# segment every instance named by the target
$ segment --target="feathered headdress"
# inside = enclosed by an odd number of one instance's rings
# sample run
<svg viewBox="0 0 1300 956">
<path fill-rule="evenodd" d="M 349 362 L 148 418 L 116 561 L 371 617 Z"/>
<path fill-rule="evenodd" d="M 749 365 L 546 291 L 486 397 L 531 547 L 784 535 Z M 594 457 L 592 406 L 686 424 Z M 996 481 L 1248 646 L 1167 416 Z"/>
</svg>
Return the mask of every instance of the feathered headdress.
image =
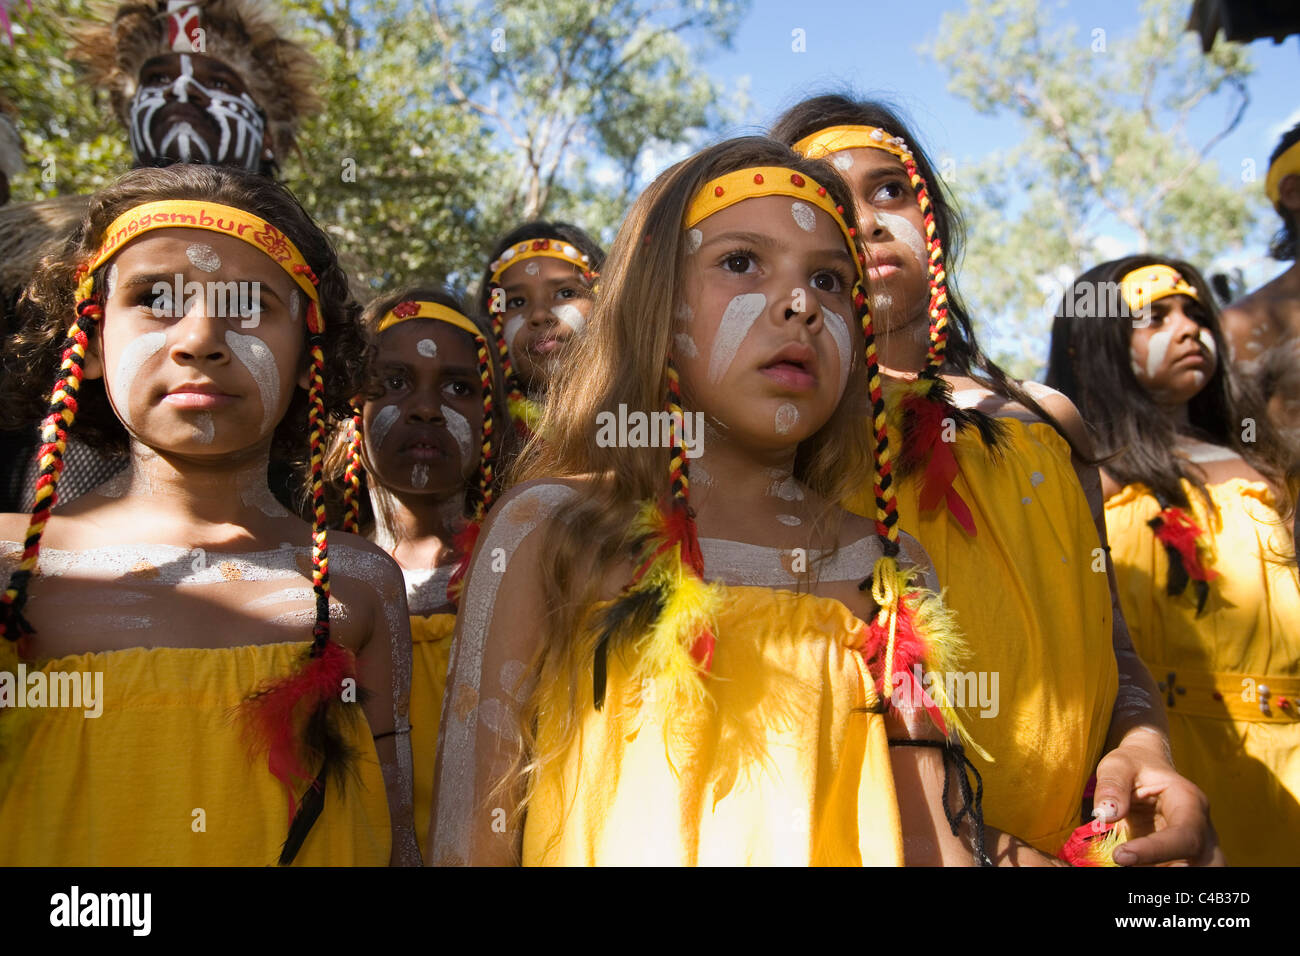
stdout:
<svg viewBox="0 0 1300 956">
<path fill-rule="evenodd" d="M 83 67 L 94 87 L 108 89 L 114 110 L 126 125 L 130 104 L 138 88 L 141 66 L 155 56 L 178 52 L 201 54 L 226 63 L 240 76 L 254 101 L 265 112 L 277 159 L 293 151 L 301 119 L 320 110 L 322 103 L 316 91 L 323 71 L 315 58 L 297 43 L 289 39 L 270 13 L 271 4 L 249 0 L 133 0 L 96 5 L 97 18 L 73 29 L 73 44 L 69 57 Z"/>
</svg>

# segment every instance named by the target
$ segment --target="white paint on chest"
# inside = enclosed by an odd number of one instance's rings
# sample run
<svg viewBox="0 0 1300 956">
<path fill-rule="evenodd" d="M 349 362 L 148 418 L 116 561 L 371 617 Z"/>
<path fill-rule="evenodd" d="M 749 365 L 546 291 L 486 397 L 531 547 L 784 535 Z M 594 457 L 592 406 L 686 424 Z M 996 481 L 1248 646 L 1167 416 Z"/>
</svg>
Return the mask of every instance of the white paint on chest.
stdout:
<svg viewBox="0 0 1300 956">
<path fill-rule="evenodd" d="M 258 388 L 263 408 L 262 432 L 266 431 L 274 424 L 279 396 L 279 374 L 272 351 L 266 343 L 256 336 L 244 335 L 228 330 L 224 338 L 232 352 L 248 369 Z"/>
<path fill-rule="evenodd" d="M 716 334 L 711 355 L 708 375 L 710 382 L 718 384 L 730 366 L 743 341 L 768 302 L 763 293 L 749 293 L 734 297 L 725 309 Z"/>
</svg>

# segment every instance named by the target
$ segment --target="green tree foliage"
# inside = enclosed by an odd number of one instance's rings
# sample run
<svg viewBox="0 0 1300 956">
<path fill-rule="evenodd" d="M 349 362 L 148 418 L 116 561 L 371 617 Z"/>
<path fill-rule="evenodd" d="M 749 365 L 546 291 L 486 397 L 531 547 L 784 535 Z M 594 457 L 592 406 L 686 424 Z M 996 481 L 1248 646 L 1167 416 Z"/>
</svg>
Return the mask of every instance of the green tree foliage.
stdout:
<svg viewBox="0 0 1300 956">
<path fill-rule="evenodd" d="M 361 297 L 408 282 L 450 282 L 463 290 L 476 280 L 494 238 L 528 217 L 571 217 L 596 233 L 616 227 L 639 183 L 639 166 L 648 148 L 663 149 L 715 130 L 730 118 L 715 107 L 719 92 L 697 65 L 710 44 L 727 43 L 746 0 L 510 0 L 437 6 L 425 0 L 281 0 L 284 21 L 321 62 L 323 113 L 304 123 L 298 155 L 282 158 L 282 176 L 335 239 Z M 89 192 L 109 182 L 132 163 L 126 133 L 112 115 L 105 96 L 85 87 L 67 62 L 65 25 L 88 16 L 88 0 L 46 0 L 29 13 L 23 4 L 14 9 L 14 45 L 0 42 L 0 88 L 18 108 L 30 166 L 13 184 L 13 201 Z"/>
<path fill-rule="evenodd" d="M 1202 264 L 1246 240 L 1261 208 L 1258 185 L 1234 166 L 1227 177 L 1209 154 L 1240 121 L 1249 101 L 1246 83 L 1252 68 L 1243 46 L 1220 42 L 1204 56 L 1194 35 L 1184 32 L 1187 4 L 1181 0 L 1144 0 L 1137 30 L 1121 38 L 1098 28 L 1087 33 L 1051 24 L 1051 9 L 1031 0 L 971 0 L 963 12 L 945 14 L 930 51 L 949 74 L 949 89 L 982 113 L 1017 116 L 1026 135 L 1016 144 L 961 168 L 954 184 L 968 218 L 970 240 L 960 278 L 977 315 L 997 319 L 1000 357 L 1025 374 L 1045 355 L 1049 318 L 1073 276 L 1116 253 L 1113 236 L 1124 235 L 1131 251 L 1160 251 Z M 1223 117 L 1214 132 L 1195 138 L 1187 130 L 1191 117 Z"/>
</svg>

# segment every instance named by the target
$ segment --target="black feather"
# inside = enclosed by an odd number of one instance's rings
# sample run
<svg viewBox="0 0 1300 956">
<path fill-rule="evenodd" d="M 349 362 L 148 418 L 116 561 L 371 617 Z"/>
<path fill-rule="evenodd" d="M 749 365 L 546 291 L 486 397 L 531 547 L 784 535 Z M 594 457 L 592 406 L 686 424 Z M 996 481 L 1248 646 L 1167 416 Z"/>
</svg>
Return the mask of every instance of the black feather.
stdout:
<svg viewBox="0 0 1300 956">
<path fill-rule="evenodd" d="M 1209 586 L 1207 582 L 1199 579 L 1193 582 L 1194 589 L 1197 596 L 1197 616 L 1199 617 L 1203 611 L 1208 598 Z"/>
<path fill-rule="evenodd" d="M 301 799 L 298 809 L 290 825 L 288 836 L 284 844 L 278 863 L 282 866 L 288 866 L 295 858 L 324 807 L 326 779 L 332 769 L 327 765 L 322 767 L 321 771 Z"/>
<path fill-rule="evenodd" d="M 641 635 L 653 627 L 664 607 L 665 597 L 658 588 L 626 592 L 603 612 L 599 621 L 600 635 L 597 642 L 593 667 L 593 699 L 596 710 L 602 709 L 606 692 L 608 646 L 611 640 L 617 641 L 629 634 Z"/>
</svg>

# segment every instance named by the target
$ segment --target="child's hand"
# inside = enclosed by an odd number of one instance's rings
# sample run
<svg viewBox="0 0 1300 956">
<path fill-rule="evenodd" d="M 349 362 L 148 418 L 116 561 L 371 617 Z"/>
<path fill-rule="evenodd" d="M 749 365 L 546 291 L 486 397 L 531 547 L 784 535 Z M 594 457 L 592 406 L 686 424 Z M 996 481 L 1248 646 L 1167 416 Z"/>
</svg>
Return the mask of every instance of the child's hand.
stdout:
<svg viewBox="0 0 1300 956">
<path fill-rule="evenodd" d="M 1176 861 L 1198 866 L 1225 865 L 1210 818 L 1208 799 L 1196 785 L 1179 775 L 1167 758 L 1157 737 L 1150 735 L 1150 741 L 1130 735 L 1122 744 L 1104 757 L 1098 765 L 1094 815 L 1109 823 L 1121 817 L 1127 819 L 1133 838 L 1115 850 L 1114 861 L 1121 865 L 1149 865 Z"/>
</svg>

